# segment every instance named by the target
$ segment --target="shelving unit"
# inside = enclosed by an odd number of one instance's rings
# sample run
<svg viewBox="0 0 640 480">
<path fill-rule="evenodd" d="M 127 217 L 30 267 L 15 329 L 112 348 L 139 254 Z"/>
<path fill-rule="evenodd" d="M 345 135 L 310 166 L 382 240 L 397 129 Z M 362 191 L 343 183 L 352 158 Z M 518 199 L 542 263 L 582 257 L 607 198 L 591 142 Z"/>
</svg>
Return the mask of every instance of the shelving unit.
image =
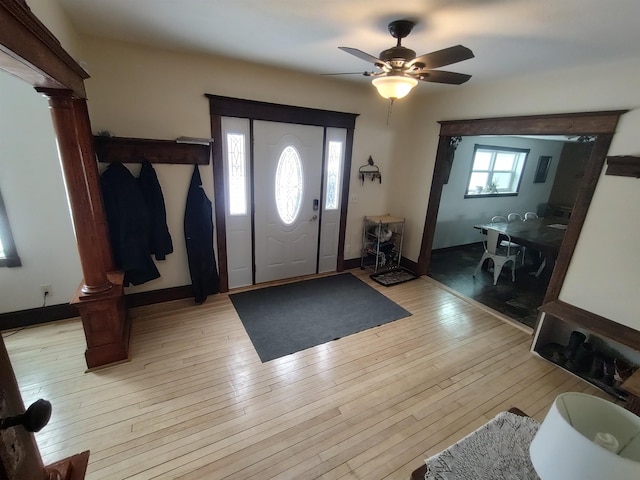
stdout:
<svg viewBox="0 0 640 480">
<path fill-rule="evenodd" d="M 361 270 L 369 267 L 373 268 L 374 273 L 396 269 L 400 267 L 402 247 L 405 219 L 388 215 L 364 217 L 362 236 L 361 265 Z"/>
<path fill-rule="evenodd" d="M 626 373 L 638 370 L 640 363 L 640 333 L 633 329 L 559 300 L 556 300 L 543 305 L 538 309 L 543 313 L 538 322 L 532 343 L 531 350 L 541 357 L 599 388 L 623 403 L 628 395 L 618 380 L 607 381 L 597 369 L 591 370 L 588 365 L 580 365 L 580 362 L 568 362 L 565 356 L 570 335 L 574 331 L 579 331 L 587 337 L 586 341 L 593 351 L 617 361 L 622 361 L 626 366 Z"/>
</svg>

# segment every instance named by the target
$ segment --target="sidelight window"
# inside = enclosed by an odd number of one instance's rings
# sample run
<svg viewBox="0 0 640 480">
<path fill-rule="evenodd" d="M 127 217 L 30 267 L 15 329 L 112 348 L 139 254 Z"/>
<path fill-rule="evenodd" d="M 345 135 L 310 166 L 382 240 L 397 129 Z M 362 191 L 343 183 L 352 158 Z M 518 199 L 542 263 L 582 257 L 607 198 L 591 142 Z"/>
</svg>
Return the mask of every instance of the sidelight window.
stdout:
<svg viewBox="0 0 640 480">
<path fill-rule="evenodd" d="M 340 177 L 343 142 L 331 141 L 329 143 L 327 163 L 327 176 L 325 206 L 325 210 L 335 210 L 338 208 L 340 188 Z"/>
<path fill-rule="evenodd" d="M 299 154 L 294 146 L 289 145 L 283 149 L 278 162 L 275 180 L 275 194 L 277 211 L 282 221 L 285 225 L 289 225 L 293 224 L 299 214 L 302 202 L 303 192 L 303 183 L 302 166 Z"/>
<path fill-rule="evenodd" d="M 228 178 L 229 188 L 229 214 L 233 216 L 236 215 L 247 215 L 247 161 L 245 149 L 245 134 L 229 133 L 227 137 Z"/>
</svg>

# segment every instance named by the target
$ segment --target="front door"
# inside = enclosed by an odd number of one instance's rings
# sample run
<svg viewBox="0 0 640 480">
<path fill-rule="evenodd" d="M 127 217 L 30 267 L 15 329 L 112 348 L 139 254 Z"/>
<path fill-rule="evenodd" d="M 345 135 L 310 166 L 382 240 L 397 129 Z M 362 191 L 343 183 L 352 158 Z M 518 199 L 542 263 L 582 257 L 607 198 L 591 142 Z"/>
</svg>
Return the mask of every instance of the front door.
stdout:
<svg viewBox="0 0 640 480">
<path fill-rule="evenodd" d="M 261 121 L 253 121 L 254 152 L 254 194 L 255 282 L 257 283 L 317 273 L 319 218 L 321 204 L 322 166 L 324 129 L 320 127 Z"/>
</svg>

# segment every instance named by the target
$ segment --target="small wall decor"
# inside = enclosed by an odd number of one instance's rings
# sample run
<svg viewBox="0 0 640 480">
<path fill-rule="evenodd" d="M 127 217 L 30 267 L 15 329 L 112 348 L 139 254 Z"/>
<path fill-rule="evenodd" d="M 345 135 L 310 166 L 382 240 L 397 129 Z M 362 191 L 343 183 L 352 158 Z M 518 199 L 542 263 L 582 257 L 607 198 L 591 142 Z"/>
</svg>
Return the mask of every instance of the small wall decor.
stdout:
<svg viewBox="0 0 640 480">
<path fill-rule="evenodd" d="M 540 156 L 538 162 L 534 178 L 533 183 L 544 183 L 546 180 L 550 165 L 552 157 L 550 156 Z"/>
<path fill-rule="evenodd" d="M 462 139 L 462 136 L 450 136 L 449 147 L 448 152 L 446 156 L 446 169 L 444 173 L 444 177 L 443 184 L 448 184 L 450 174 L 456 151 L 458 146 Z"/>
<path fill-rule="evenodd" d="M 366 165 L 364 165 L 359 168 L 359 176 L 362 184 L 364 184 L 365 178 L 369 178 L 373 181 L 378 180 L 381 185 L 381 174 L 378 166 L 375 165 L 371 155 L 369 157 Z"/>
</svg>

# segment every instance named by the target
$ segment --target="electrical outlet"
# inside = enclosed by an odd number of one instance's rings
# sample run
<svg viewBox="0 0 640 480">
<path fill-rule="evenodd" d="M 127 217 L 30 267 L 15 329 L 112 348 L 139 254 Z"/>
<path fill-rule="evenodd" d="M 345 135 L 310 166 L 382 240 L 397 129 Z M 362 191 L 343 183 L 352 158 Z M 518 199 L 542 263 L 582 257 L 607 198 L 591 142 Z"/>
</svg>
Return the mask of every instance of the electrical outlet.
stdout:
<svg viewBox="0 0 640 480">
<path fill-rule="evenodd" d="M 353 203 L 357 203 L 358 199 L 358 196 L 354 194 L 350 196 L 350 202 Z"/>
<path fill-rule="evenodd" d="M 40 286 L 41 290 L 41 293 L 48 296 L 51 295 L 51 285 L 49 284 L 45 284 Z"/>
<path fill-rule="evenodd" d="M 346 254 L 350 253 L 350 245 L 348 244 L 345 245 L 344 253 Z"/>
</svg>

